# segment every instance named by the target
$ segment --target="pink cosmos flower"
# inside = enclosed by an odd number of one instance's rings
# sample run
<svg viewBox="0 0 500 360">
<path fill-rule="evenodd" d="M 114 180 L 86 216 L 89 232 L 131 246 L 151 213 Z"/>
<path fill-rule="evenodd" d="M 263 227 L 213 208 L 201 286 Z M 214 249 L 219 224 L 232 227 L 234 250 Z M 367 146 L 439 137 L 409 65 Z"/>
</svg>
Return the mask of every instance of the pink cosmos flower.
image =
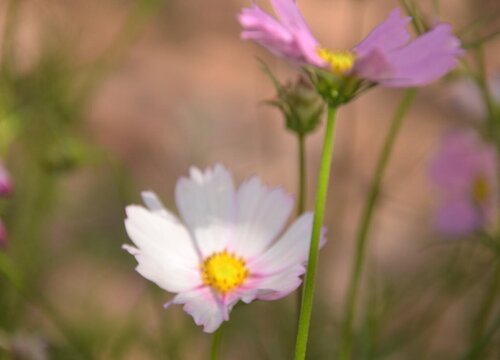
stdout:
<svg viewBox="0 0 500 360">
<path fill-rule="evenodd" d="M 243 28 L 241 35 L 242 39 L 255 41 L 276 55 L 281 56 L 296 64 L 328 69 L 339 74 L 352 74 L 360 78 L 391 87 L 409 87 L 425 85 L 444 75 L 457 66 L 457 57 L 463 53 L 459 41 L 452 33 L 451 25 L 441 24 L 410 42 L 410 35 L 406 29 L 410 17 L 402 17 L 398 9 L 393 10 L 385 21 L 376 27 L 365 39 L 348 51 L 332 51 L 322 47 L 312 34 L 294 0 L 271 0 L 279 21 L 254 4 L 249 8 L 244 8 L 237 17 Z"/>
<path fill-rule="evenodd" d="M 204 332 L 214 332 L 223 321 L 229 320 L 229 312 L 239 300 L 249 303 L 256 299 L 263 300 L 275 300 L 287 295 L 299 286 L 308 254 L 312 224 L 312 213 L 306 213 L 299 218 L 282 234 L 283 228 L 293 208 L 293 198 L 280 188 L 268 188 L 256 177 L 249 179 L 236 189 L 231 175 L 222 165 L 217 165 L 212 169 L 208 169 L 203 172 L 196 168 L 191 169 L 189 178 L 181 178 L 176 185 L 176 200 L 182 221 L 165 209 L 153 192 L 143 192 L 143 199 L 147 207 L 133 205 L 126 208 L 127 217 L 125 221 L 127 233 L 136 246 L 123 245 L 125 249 L 138 260 L 137 272 L 167 291 L 178 294 L 167 304 L 184 304 L 184 310 L 192 316 L 197 325 L 204 325 Z"/>
<path fill-rule="evenodd" d="M 484 143 L 475 132 L 457 132 L 448 133 L 444 138 L 436 155 L 431 164 L 430 171 L 431 179 L 440 192 L 441 202 L 436 221 L 438 229 L 443 233 L 456 236 L 463 235 L 485 228 L 495 215 L 499 198 L 498 179 L 498 157 L 494 146 Z"/>
</svg>

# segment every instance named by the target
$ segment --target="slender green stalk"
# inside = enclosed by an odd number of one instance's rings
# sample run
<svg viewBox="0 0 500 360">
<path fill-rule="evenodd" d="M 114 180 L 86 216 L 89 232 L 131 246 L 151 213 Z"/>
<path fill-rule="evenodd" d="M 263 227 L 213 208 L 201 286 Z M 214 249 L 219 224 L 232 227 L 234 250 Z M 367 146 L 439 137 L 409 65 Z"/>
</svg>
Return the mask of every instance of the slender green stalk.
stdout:
<svg viewBox="0 0 500 360">
<path fill-rule="evenodd" d="M 351 359 L 352 335 L 352 328 L 355 308 L 363 266 L 365 253 L 367 236 L 369 232 L 374 210 L 378 200 L 382 181 L 394 144 L 402 124 L 403 120 L 409 109 L 417 90 L 413 89 L 409 89 L 405 93 L 394 116 L 377 161 L 375 172 L 370 187 L 358 230 L 356 241 L 355 255 L 350 278 L 344 312 L 345 318 L 342 328 L 340 350 L 340 359 Z"/>
<path fill-rule="evenodd" d="M 295 360 L 305 360 L 313 301 L 315 280 L 318 258 L 321 230 L 324 218 L 325 207 L 327 196 L 331 165 L 333 152 L 336 114 L 337 109 L 330 106 L 328 110 L 327 120 L 324 138 L 321 162 L 317 187 L 316 202 L 308 261 L 306 274 L 303 286 L 303 292 L 302 303 L 300 311 L 295 353 Z"/>
<path fill-rule="evenodd" d="M 219 357 L 219 353 L 221 340 L 222 334 L 223 325 L 221 325 L 216 331 L 213 335 L 212 339 L 210 360 L 217 360 Z"/>
<path fill-rule="evenodd" d="M 492 280 L 487 290 L 484 295 L 477 318 L 474 324 L 474 331 L 472 335 L 473 343 L 478 342 L 484 335 L 485 329 L 492 311 L 494 310 L 494 307 L 498 293 L 500 290 L 500 260 L 496 259 L 495 262 L 495 267 Z"/>
<path fill-rule="evenodd" d="M 297 214 L 297 218 L 303 213 L 305 209 L 306 195 L 306 152 L 305 143 L 306 135 L 300 133 L 297 135 L 298 143 L 298 182 L 298 193 Z M 297 289 L 296 296 L 297 318 L 298 319 L 300 313 L 302 294 L 302 285 Z"/>
<path fill-rule="evenodd" d="M 483 47 L 479 46 L 475 52 L 476 57 L 478 66 L 478 73 L 476 79 L 478 85 L 485 103 L 486 108 L 488 113 L 488 124 L 490 133 L 493 133 L 495 141 L 500 142 L 500 117 L 497 117 L 496 114 L 495 107 L 493 99 L 488 83 L 486 73 L 485 59 Z"/>
<path fill-rule="evenodd" d="M 306 136 L 303 134 L 298 134 L 297 139 L 298 137 L 298 149 L 299 175 L 298 194 L 297 215 L 299 216 L 303 213 L 305 209 L 306 195 L 306 153 L 305 142 Z"/>
<path fill-rule="evenodd" d="M 500 315 L 498 315 L 488 330 L 480 340 L 476 343 L 474 345 L 461 359 L 464 360 L 475 360 L 479 359 L 486 349 L 487 346 L 492 339 L 495 334 L 500 328 Z"/>
</svg>

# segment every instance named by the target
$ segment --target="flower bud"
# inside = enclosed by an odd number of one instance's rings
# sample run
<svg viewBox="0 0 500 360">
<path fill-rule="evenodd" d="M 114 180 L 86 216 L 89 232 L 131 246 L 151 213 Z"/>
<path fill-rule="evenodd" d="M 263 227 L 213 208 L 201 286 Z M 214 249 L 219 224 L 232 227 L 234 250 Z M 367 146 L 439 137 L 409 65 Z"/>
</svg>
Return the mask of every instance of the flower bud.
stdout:
<svg viewBox="0 0 500 360">
<path fill-rule="evenodd" d="M 287 128 L 292 131 L 298 134 L 304 135 L 315 130 L 317 126 L 320 122 L 324 107 L 323 102 L 308 80 L 300 75 L 295 82 L 290 82 L 284 86 L 279 84 L 275 83 L 277 90 L 277 98 L 268 102 L 280 109 L 285 119 Z"/>
</svg>

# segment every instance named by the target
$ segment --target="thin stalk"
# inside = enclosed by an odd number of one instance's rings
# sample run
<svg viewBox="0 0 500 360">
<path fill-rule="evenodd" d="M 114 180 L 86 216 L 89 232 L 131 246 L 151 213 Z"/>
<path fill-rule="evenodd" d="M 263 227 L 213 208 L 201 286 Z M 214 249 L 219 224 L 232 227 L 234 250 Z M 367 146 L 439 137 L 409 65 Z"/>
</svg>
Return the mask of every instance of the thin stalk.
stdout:
<svg viewBox="0 0 500 360">
<path fill-rule="evenodd" d="M 303 213 L 305 209 L 306 197 L 306 186 L 307 182 L 306 177 L 306 153 L 305 142 L 306 136 L 303 134 L 298 134 L 297 139 L 298 137 L 298 158 L 299 168 L 298 166 L 299 173 L 298 180 L 299 178 L 298 190 L 298 194 L 297 215 L 299 216 Z"/>
<path fill-rule="evenodd" d="M 500 117 L 497 118 L 493 98 L 491 92 L 489 88 L 486 74 L 485 63 L 485 59 L 483 47 L 479 46 L 476 50 L 475 54 L 476 56 L 478 67 L 478 73 L 476 79 L 485 103 L 486 108 L 488 113 L 488 121 L 489 129 L 494 135 L 495 141 L 500 142 L 499 136 L 500 137 L 499 131 L 500 127 Z"/>
<path fill-rule="evenodd" d="M 500 290 L 500 260 L 495 259 L 495 267 L 493 275 L 492 281 L 484 295 L 477 318 L 474 325 L 473 340 L 474 343 L 478 342 L 484 335 L 485 329 L 492 311 L 494 310 L 494 305 L 496 304 L 496 300 L 498 293 Z"/>
<path fill-rule="evenodd" d="M 221 340 L 222 334 L 222 324 L 216 331 L 213 336 L 212 339 L 211 350 L 211 354 L 210 359 L 213 360 L 218 360 Z"/>
<path fill-rule="evenodd" d="M 405 93 L 394 116 L 377 161 L 375 172 L 370 187 L 367 197 L 365 206 L 358 229 L 356 241 L 355 255 L 350 278 L 344 312 L 345 318 L 341 332 L 340 359 L 351 359 L 352 336 L 352 330 L 355 306 L 357 301 L 360 281 L 363 268 L 367 238 L 372 220 L 375 207 L 378 201 L 382 181 L 390 156 L 403 121 L 412 103 L 416 90 L 414 89 L 408 89 Z"/>
<path fill-rule="evenodd" d="M 302 302 L 300 311 L 295 352 L 295 360 L 301 360 L 305 359 L 309 332 L 312 309 L 315 283 L 322 224 L 324 219 L 325 207 L 327 197 L 329 180 L 332 160 L 337 108 L 329 106 L 325 131 L 322 154 L 317 187 L 316 201 L 307 268 L 303 288 Z"/>
<path fill-rule="evenodd" d="M 305 209 L 306 197 L 306 159 L 306 150 L 305 143 L 306 135 L 300 133 L 297 135 L 298 143 L 298 191 L 297 214 L 297 218 L 303 213 Z M 302 285 L 297 290 L 296 294 L 296 298 L 297 318 L 298 319 L 300 312 L 301 303 L 302 295 Z"/>
<path fill-rule="evenodd" d="M 495 334 L 500 328 L 500 315 L 498 315 L 493 323 L 485 334 L 461 359 L 464 360 L 478 360 L 485 350 L 487 346 L 492 339 Z"/>
</svg>

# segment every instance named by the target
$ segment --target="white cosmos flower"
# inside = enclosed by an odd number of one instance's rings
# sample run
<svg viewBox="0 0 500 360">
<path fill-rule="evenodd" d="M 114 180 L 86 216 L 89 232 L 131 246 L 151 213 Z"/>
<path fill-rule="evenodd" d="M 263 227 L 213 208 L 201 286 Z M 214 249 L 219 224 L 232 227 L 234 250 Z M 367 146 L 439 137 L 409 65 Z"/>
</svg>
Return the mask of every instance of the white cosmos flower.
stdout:
<svg viewBox="0 0 500 360">
<path fill-rule="evenodd" d="M 304 265 L 308 255 L 312 224 L 312 213 L 306 213 L 296 220 L 284 233 L 280 235 L 293 208 L 293 197 L 280 188 L 268 188 L 256 177 L 252 177 L 236 189 L 231 174 L 221 164 L 203 172 L 191 167 L 190 178 L 180 178 L 176 187 L 176 201 L 183 223 L 164 207 L 153 192 L 143 192 L 143 199 L 147 207 L 132 205 L 126 208 L 127 217 L 125 221 L 126 231 L 136 247 L 124 245 L 125 249 L 138 260 L 137 270 L 141 275 L 169 292 L 178 294 L 167 304 L 184 304 L 184 310 L 192 316 L 197 325 L 204 325 L 204 332 L 214 332 L 223 321 L 229 320 L 229 312 L 239 300 L 249 303 L 256 299 L 263 300 L 274 300 L 284 297 L 296 289 L 301 283 L 301 276 L 305 271 Z"/>
</svg>

